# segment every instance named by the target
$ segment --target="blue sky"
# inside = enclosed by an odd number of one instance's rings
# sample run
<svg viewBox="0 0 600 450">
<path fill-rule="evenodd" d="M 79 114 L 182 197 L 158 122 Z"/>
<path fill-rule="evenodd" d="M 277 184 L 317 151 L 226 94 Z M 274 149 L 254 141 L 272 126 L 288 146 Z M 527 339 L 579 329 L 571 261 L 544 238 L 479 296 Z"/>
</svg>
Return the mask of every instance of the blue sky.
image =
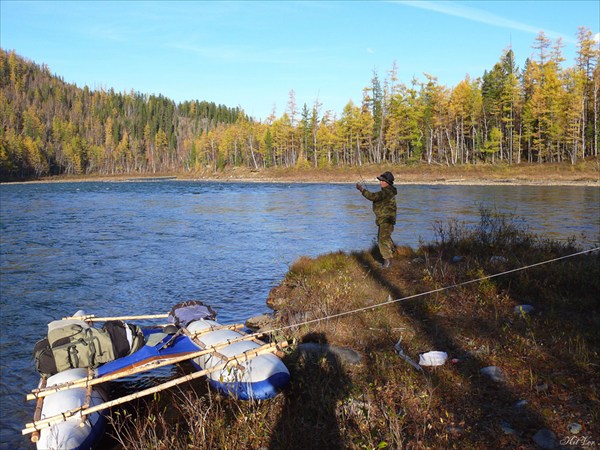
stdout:
<svg viewBox="0 0 600 450">
<path fill-rule="evenodd" d="M 163 95 L 178 102 L 197 99 L 243 108 L 251 116 L 263 120 L 274 110 L 279 118 L 287 108 L 290 91 L 294 89 L 298 110 L 306 103 L 310 108 L 318 98 L 322 113 L 328 109 L 339 116 L 348 101 L 361 102 L 363 88 L 369 86 L 375 70 L 382 80 L 396 61 L 400 81 L 409 84 L 413 77 L 424 81 L 424 72 L 437 77 L 440 84 L 453 87 L 468 75 L 472 78 L 480 77 L 497 62 L 505 49 L 511 45 L 520 68 L 534 52 L 532 45 L 540 30 L 553 40 L 562 37 L 565 66 L 574 66 L 578 26 L 586 26 L 596 35 L 599 31 L 600 4 L 597 0 L 583 1 L 314 1 L 300 2 L 286 1 L 244 2 L 188 1 L 183 2 L 103 1 L 9 1 L 1 0 L 0 46 L 39 64 L 45 64 L 65 81 L 83 86 Z"/>
</svg>

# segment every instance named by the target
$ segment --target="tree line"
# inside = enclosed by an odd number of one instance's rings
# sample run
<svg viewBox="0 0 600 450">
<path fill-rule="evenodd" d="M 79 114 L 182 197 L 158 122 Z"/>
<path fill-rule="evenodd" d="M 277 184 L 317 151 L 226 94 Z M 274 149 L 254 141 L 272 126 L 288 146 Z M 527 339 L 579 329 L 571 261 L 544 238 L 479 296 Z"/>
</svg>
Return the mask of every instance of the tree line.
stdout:
<svg viewBox="0 0 600 450">
<path fill-rule="evenodd" d="M 0 115 L 2 122 L 0 141 L 0 175 L 2 179 L 62 174 L 139 174 L 195 171 L 208 168 L 216 171 L 226 166 L 244 166 L 255 169 L 267 167 L 316 167 L 392 163 L 464 164 L 493 163 L 517 164 L 523 162 L 550 163 L 568 161 L 574 164 L 582 158 L 598 157 L 600 90 L 599 46 L 589 29 L 580 26 L 577 34 L 578 46 L 575 65 L 563 69 L 562 40 L 553 42 L 540 31 L 532 46 L 535 52 L 522 69 L 517 67 L 512 49 L 504 49 L 497 64 L 478 78 L 467 77 L 451 89 L 441 85 L 433 75 L 424 74 L 425 80 L 399 81 L 395 62 L 382 80 L 376 72 L 363 90 L 360 105 L 350 101 L 339 115 L 323 110 L 319 100 L 299 108 L 292 89 L 285 112 L 278 118 L 274 111 L 265 121 L 257 121 L 246 115 L 242 109 L 200 101 L 188 101 L 177 104 L 168 98 L 134 92 L 120 93 L 112 90 L 80 88 L 51 74 L 48 68 L 26 60 L 12 52 L 0 51 Z"/>
</svg>

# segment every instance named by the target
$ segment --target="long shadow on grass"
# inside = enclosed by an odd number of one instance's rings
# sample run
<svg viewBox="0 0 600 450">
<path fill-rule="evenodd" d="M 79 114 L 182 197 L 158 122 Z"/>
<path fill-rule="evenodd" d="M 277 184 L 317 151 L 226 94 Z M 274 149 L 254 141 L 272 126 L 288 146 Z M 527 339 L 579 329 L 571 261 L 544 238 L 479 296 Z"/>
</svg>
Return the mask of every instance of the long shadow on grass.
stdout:
<svg viewBox="0 0 600 450">
<path fill-rule="evenodd" d="M 461 363 L 448 370 L 456 370 L 456 376 L 451 378 L 443 376 L 445 372 L 427 371 L 433 386 L 442 388 L 438 395 L 445 395 L 440 402 L 440 407 L 453 414 L 455 423 L 463 424 L 454 439 L 464 439 L 472 445 L 485 445 L 489 448 L 502 448 L 506 445 L 532 445 L 531 437 L 536 431 L 548 427 L 542 415 L 526 406 L 515 407 L 521 399 L 504 384 L 492 381 L 480 374 L 479 369 L 492 365 L 479 356 L 468 351 L 455 336 L 455 332 L 434 315 L 427 311 L 423 297 L 406 301 L 397 302 L 397 307 L 401 314 L 411 319 L 413 326 L 428 339 L 432 348 L 423 350 L 440 350 L 462 359 Z M 370 277 L 388 290 L 394 299 L 400 299 L 406 295 L 399 286 L 390 280 L 389 272 L 384 278 L 378 265 L 371 259 L 360 253 L 355 253 L 354 256 Z M 517 435 L 505 435 L 501 429 L 502 422 L 506 422 L 516 430 Z M 482 331 L 487 325 L 483 322 L 479 325 Z M 439 417 L 444 418 L 444 411 L 439 410 Z M 447 429 L 442 431 L 442 436 L 451 432 Z M 455 382 L 458 377 L 460 386 Z M 411 370 L 407 364 L 405 370 Z M 372 377 L 378 377 L 375 372 Z"/>
<path fill-rule="evenodd" d="M 285 393 L 285 402 L 282 412 L 272 436 L 270 450 L 317 449 L 345 449 L 336 416 L 337 402 L 347 396 L 350 382 L 337 356 L 328 349 L 326 337 L 321 333 L 311 333 L 303 337 L 303 343 L 311 342 L 312 348 L 310 352 L 297 350 L 283 360 L 291 370 L 292 384 Z"/>
</svg>

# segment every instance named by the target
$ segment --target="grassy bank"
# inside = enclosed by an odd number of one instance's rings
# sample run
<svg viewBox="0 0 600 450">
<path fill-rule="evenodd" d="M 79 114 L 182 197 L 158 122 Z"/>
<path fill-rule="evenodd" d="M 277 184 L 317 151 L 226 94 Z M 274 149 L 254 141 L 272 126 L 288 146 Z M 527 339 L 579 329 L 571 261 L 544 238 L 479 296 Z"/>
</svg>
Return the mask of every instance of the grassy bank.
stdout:
<svg viewBox="0 0 600 450">
<path fill-rule="evenodd" d="M 493 165 L 487 164 L 451 166 L 435 164 L 391 165 L 364 165 L 360 167 L 298 168 L 267 168 L 255 170 L 244 167 L 226 167 L 217 171 L 208 167 L 197 171 L 178 173 L 166 173 L 99 176 L 95 175 L 85 176 L 78 175 L 49 177 L 38 180 L 42 182 L 81 181 L 118 181 L 165 177 L 175 177 L 182 180 L 248 181 L 265 182 L 358 182 L 362 179 L 374 182 L 376 176 L 389 169 L 396 175 L 396 184 L 488 184 L 492 183 L 513 184 L 575 184 L 596 185 L 600 184 L 600 160 L 586 160 L 573 165 L 569 163 L 555 164 L 520 164 L 508 165 L 500 163 Z"/>
<path fill-rule="evenodd" d="M 125 448 L 266 449 L 300 449 L 455 448 L 459 449 L 536 448 L 535 440 L 548 435 L 553 443 L 573 449 L 600 444 L 600 334 L 600 256 L 598 252 L 566 257 L 581 250 L 571 242 L 559 243 L 542 239 L 507 217 L 482 210 L 480 224 L 471 228 L 456 222 L 438 225 L 435 242 L 415 249 L 398 247 L 390 270 L 381 270 L 377 251 L 327 254 L 314 259 L 301 258 L 293 264 L 281 284 L 271 291 L 267 302 L 276 309 L 273 327 L 291 327 L 274 334 L 274 339 L 289 339 L 292 343 L 284 358 L 293 376 L 290 385 L 278 398 L 262 402 L 244 402 L 216 396 L 201 383 L 189 386 L 167 401 L 150 402 L 146 413 L 122 421 L 122 413 L 113 414 L 118 445 Z M 399 351 L 418 362 L 420 353 L 436 350 L 449 354 L 445 365 L 418 370 L 400 356 Z M 500 369 L 502 378 L 494 380 L 480 371 L 492 365 Z M 322 352 L 306 353 L 305 342 L 319 343 Z M 358 362 L 339 355 L 338 347 L 361 357 Z M 533 305 L 533 311 L 514 310 L 519 305 Z"/>
</svg>

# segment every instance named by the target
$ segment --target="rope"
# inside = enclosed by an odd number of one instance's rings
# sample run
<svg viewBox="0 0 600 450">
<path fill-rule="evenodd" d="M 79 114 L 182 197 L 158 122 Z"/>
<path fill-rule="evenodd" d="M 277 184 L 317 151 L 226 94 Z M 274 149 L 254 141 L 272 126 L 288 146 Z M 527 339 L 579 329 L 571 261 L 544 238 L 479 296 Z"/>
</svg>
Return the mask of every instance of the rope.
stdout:
<svg viewBox="0 0 600 450">
<path fill-rule="evenodd" d="M 551 263 L 600 250 L 600 246 L 592 249 L 582 251 L 572 254 L 540 262 L 498 273 L 459 283 L 452 285 L 397 299 L 393 299 L 380 303 L 323 317 L 306 321 L 301 323 L 286 326 L 275 329 L 261 332 L 264 334 L 270 334 L 319 322 L 346 316 L 374 309 L 403 301 L 437 293 L 471 284 L 525 270 L 535 267 Z"/>
</svg>

